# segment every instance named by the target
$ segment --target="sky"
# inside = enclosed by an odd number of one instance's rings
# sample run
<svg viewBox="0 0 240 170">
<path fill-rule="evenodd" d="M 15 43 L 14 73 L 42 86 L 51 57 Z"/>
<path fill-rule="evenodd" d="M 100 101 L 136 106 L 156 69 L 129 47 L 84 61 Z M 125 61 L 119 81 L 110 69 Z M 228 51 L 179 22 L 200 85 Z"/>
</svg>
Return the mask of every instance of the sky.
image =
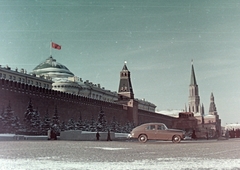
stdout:
<svg viewBox="0 0 240 170">
<path fill-rule="evenodd" d="M 203 0 L 199 1 L 185 0 L 100 0 L 20 0 L 0 0 L 0 65 L 5 66 L 7 65 L 13 69 L 18 68 L 23 68 L 30 72 L 39 64 L 52 55 L 58 62 L 64 65 L 77 76 L 84 80 L 88 80 L 105 88 L 112 91 L 118 91 L 120 73 L 126 60 L 130 73 L 135 98 L 144 99 L 156 105 L 156 111 L 178 109 L 184 109 L 188 102 L 191 67 L 191 59 L 193 61 L 200 97 L 200 102 L 205 106 L 205 114 L 208 114 L 211 93 L 213 93 L 217 110 L 223 125 L 231 123 L 240 123 L 240 81 L 239 77 L 240 69 L 240 30 L 240 2 L 236 0 Z M 62 46 L 61 50 L 50 49 L 50 41 L 52 41 Z"/>
</svg>

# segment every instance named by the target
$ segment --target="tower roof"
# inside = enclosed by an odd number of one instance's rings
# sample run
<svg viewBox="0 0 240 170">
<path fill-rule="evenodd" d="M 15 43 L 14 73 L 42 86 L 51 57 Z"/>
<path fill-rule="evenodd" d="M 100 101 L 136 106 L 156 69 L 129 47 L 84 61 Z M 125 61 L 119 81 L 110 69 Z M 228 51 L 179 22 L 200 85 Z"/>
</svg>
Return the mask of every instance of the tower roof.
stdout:
<svg viewBox="0 0 240 170">
<path fill-rule="evenodd" d="M 122 71 L 128 71 L 128 69 L 126 65 L 127 62 L 125 60 L 124 65 Z"/>
<path fill-rule="evenodd" d="M 214 102 L 214 98 L 213 93 L 211 93 L 210 100 L 210 102 Z"/>
<path fill-rule="evenodd" d="M 210 100 L 209 114 L 211 114 L 216 115 L 217 113 L 217 111 L 214 99 L 213 93 L 211 93 Z"/>
<path fill-rule="evenodd" d="M 195 74 L 194 69 L 193 62 L 192 65 L 191 76 L 190 85 L 197 85 Z"/>
<path fill-rule="evenodd" d="M 127 67 L 126 65 L 126 61 L 125 61 L 122 71 L 120 73 L 120 80 L 118 93 L 123 96 L 130 98 L 132 98 L 133 100 L 134 97 L 132 85 L 131 83 L 130 72 Z"/>
</svg>

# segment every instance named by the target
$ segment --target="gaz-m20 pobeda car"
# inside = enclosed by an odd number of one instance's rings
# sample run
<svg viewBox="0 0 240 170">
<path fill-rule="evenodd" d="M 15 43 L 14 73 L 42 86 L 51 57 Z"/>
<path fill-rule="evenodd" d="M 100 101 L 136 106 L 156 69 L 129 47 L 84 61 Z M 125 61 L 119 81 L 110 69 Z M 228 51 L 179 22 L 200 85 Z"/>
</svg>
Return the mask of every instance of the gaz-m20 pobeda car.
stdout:
<svg viewBox="0 0 240 170">
<path fill-rule="evenodd" d="M 162 123 L 147 123 L 136 127 L 132 130 L 128 137 L 131 138 L 135 138 L 139 140 L 139 142 L 145 142 L 148 140 L 158 140 L 171 141 L 174 143 L 178 143 L 185 138 L 185 131 L 176 129 L 168 129 L 166 125 Z"/>
</svg>

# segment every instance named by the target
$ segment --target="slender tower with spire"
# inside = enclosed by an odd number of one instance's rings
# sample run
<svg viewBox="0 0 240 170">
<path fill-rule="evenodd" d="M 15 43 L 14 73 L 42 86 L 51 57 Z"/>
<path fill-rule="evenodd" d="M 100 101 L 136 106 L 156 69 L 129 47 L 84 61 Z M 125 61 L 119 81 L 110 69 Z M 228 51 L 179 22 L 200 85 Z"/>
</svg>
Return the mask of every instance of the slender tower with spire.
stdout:
<svg viewBox="0 0 240 170">
<path fill-rule="evenodd" d="M 210 100 L 209 114 L 210 115 L 217 115 L 217 111 L 214 99 L 213 93 L 211 93 Z"/>
<path fill-rule="evenodd" d="M 200 99 L 198 87 L 195 75 L 193 63 L 193 59 L 192 61 L 191 78 L 189 88 L 189 112 L 197 113 L 201 113 Z"/>
<path fill-rule="evenodd" d="M 215 125 L 216 133 L 219 133 L 216 135 L 220 135 L 221 133 L 221 118 L 220 120 L 219 116 L 217 112 L 217 109 L 215 103 L 213 93 L 211 93 L 210 100 L 209 115 L 211 115 L 215 117 L 213 120 L 213 121 Z"/>
<path fill-rule="evenodd" d="M 125 61 L 122 71 L 120 73 L 120 80 L 118 94 L 123 97 L 125 98 L 134 99 L 134 95 L 132 86 L 131 81 L 130 72 L 127 67 L 126 65 L 126 61 Z"/>
</svg>

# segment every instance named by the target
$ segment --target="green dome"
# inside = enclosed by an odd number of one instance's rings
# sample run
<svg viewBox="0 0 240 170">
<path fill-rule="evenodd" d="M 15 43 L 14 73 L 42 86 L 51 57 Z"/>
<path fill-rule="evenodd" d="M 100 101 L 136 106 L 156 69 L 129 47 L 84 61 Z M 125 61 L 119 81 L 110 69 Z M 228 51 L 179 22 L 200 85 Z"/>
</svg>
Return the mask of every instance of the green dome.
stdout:
<svg viewBox="0 0 240 170">
<path fill-rule="evenodd" d="M 42 63 L 37 66 L 33 69 L 32 74 L 48 76 L 53 77 L 51 78 L 58 77 L 71 77 L 75 75 L 65 66 L 55 61 L 57 60 L 52 58 L 54 57 L 51 56 L 48 58 Z"/>
</svg>

